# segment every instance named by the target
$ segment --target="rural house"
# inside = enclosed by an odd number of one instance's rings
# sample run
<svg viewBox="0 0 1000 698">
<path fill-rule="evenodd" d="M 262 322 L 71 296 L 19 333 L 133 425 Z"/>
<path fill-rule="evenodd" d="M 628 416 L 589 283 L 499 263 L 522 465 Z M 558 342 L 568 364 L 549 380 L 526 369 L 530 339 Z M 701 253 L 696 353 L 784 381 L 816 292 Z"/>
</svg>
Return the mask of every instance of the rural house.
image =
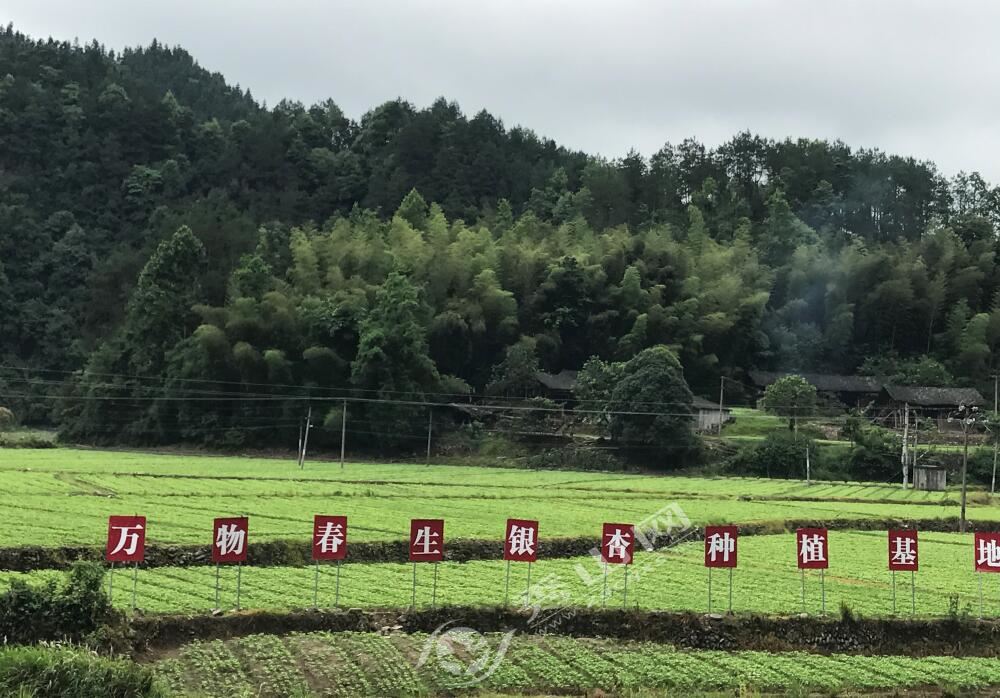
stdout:
<svg viewBox="0 0 1000 698">
<path fill-rule="evenodd" d="M 960 405 L 975 406 L 984 406 L 985 400 L 975 388 L 949 388 L 941 387 L 885 385 L 878 398 L 879 421 L 900 429 L 904 422 L 904 415 L 907 410 L 917 413 L 926 418 L 934 418 L 939 430 L 957 429 L 957 426 L 948 422 L 948 418 Z"/>
<path fill-rule="evenodd" d="M 723 424 L 731 420 L 731 411 L 728 407 L 724 407 L 720 412 L 719 404 L 698 396 L 694 396 L 693 402 L 693 406 L 696 416 L 696 429 L 700 432 L 712 432 L 718 430 L 720 423 Z"/>
<path fill-rule="evenodd" d="M 878 396 L 882 384 L 878 377 L 812 373 L 774 372 L 751 370 L 749 376 L 756 387 L 762 392 L 767 387 L 781 378 L 791 375 L 798 375 L 815 387 L 818 393 L 834 398 L 844 405 L 851 407 L 862 407 L 874 401 Z"/>
</svg>

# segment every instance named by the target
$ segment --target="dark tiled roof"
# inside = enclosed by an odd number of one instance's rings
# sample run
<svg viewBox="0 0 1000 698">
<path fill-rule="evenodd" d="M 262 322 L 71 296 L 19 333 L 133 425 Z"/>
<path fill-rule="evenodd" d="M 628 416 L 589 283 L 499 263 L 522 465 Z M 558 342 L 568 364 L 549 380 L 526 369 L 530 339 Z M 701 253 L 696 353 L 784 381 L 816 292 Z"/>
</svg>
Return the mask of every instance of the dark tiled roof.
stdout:
<svg viewBox="0 0 1000 698">
<path fill-rule="evenodd" d="M 569 370 L 562 370 L 557 374 L 553 374 L 542 372 L 536 372 L 535 375 L 536 380 L 550 390 L 571 391 L 575 388 L 576 383 L 577 371 Z"/>
<path fill-rule="evenodd" d="M 761 388 L 766 387 L 783 377 L 790 375 L 799 375 L 821 392 L 868 393 L 877 393 L 883 385 L 878 378 L 866 376 L 808 373 L 791 373 L 773 372 L 752 370 L 748 373 L 754 384 Z"/>
<path fill-rule="evenodd" d="M 975 388 L 950 388 L 915 386 L 904 386 L 886 385 L 885 390 L 891 399 L 897 401 L 919 406 L 939 406 L 956 407 L 963 405 L 979 406 L 986 403 L 981 395 Z"/>
<path fill-rule="evenodd" d="M 719 406 L 717 402 L 713 402 L 704 398 L 698 396 L 694 396 L 693 401 L 693 407 L 697 410 L 708 410 L 717 411 L 719 410 Z M 728 411 L 728 408 L 724 407 L 724 411 Z"/>
</svg>

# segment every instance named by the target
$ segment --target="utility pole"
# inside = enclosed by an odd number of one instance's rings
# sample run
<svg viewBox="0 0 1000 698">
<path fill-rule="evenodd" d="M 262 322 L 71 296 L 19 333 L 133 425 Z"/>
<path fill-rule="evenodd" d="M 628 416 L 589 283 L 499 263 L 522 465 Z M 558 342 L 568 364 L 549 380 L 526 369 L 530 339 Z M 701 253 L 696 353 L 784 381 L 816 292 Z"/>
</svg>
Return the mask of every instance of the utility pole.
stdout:
<svg viewBox="0 0 1000 698">
<path fill-rule="evenodd" d="M 995 494 L 996 478 L 998 455 L 998 449 L 1000 449 L 1000 434 L 993 433 L 994 448 L 993 451 L 993 463 L 991 483 L 991 495 Z M 992 420 L 995 432 L 997 425 L 997 414 L 1000 409 L 998 409 L 998 398 L 1000 398 L 1000 385 L 998 385 L 998 379 L 1000 379 L 1000 374 L 994 374 L 994 412 Z"/>
<path fill-rule="evenodd" d="M 345 462 L 346 429 L 347 402 L 346 397 L 343 402 L 342 413 L 341 445 L 340 452 L 340 463 L 342 468 L 344 468 Z"/>
<path fill-rule="evenodd" d="M 904 405 L 904 421 L 901 458 L 902 468 L 902 480 L 903 488 L 906 489 L 908 484 L 908 444 L 909 434 L 908 430 L 909 416 L 909 407 L 907 401 Z"/>
<path fill-rule="evenodd" d="M 720 396 L 719 400 L 718 423 L 718 427 L 717 432 L 719 436 L 721 436 L 723 424 L 724 391 L 725 377 L 720 375 Z"/>
<path fill-rule="evenodd" d="M 807 440 L 806 449 L 806 475 L 807 485 L 811 484 L 811 479 L 810 456 L 809 444 Z"/>
<path fill-rule="evenodd" d="M 431 453 L 432 434 L 433 422 L 433 408 L 429 406 L 428 415 L 428 426 L 426 450 L 426 464 L 429 465 Z"/>
<path fill-rule="evenodd" d="M 304 436 L 302 444 L 302 448 L 300 456 L 300 469 L 303 469 L 305 461 L 308 442 L 309 433 L 311 426 L 311 403 L 307 412 Z"/>
<path fill-rule="evenodd" d="M 975 425 L 978 414 L 978 407 L 972 406 L 967 406 L 962 404 L 955 413 L 961 421 L 961 425 L 963 430 L 963 458 L 961 478 L 961 500 L 960 523 L 960 533 L 965 533 L 966 527 L 967 477 L 969 430 Z M 953 417 L 949 416 L 949 421 L 953 421 Z"/>
</svg>

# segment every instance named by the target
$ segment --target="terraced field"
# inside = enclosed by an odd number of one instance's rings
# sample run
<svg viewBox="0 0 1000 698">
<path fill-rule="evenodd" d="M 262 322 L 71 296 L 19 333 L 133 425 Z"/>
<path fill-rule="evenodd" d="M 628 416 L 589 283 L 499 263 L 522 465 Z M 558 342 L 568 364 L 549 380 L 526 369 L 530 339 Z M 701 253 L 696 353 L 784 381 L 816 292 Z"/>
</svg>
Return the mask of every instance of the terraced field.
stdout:
<svg viewBox="0 0 1000 698">
<path fill-rule="evenodd" d="M 148 516 L 150 544 L 208 543 L 214 516 L 249 514 L 252 541 L 308 538 L 313 513 L 343 514 L 350 517 L 352 541 L 403 539 L 411 517 L 445 517 L 448 538 L 498 538 L 507 517 L 539 518 L 543 537 L 595 536 L 603 520 L 641 521 L 668 504 L 678 505 L 694 524 L 721 523 L 779 522 L 792 519 L 937 518 L 958 516 L 956 492 L 932 493 L 904 490 L 894 484 L 828 483 L 754 479 L 716 479 L 448 466 L 353 464 L 311 463 L 302 472 L 291 462 L 268 459 L 159 455 L 62 449 L 0 449 L 0 540 L 38 546 L 103 545 L 108 515 L 139 513 Z M 1000 509 L 983 492 L 973 492 L 970 517 L 975 520 L 1000 522 Z"/>
<path fill-rule="evenodd" d="M 885 532 L 830 532 L 830 569 L 825 576 L 826 609 L 836 616 L 841 603 L 868 617 L 892 614 L 892 579 L 886 568 Z M 801 578 L 795 564 L 793 534 L 744 537 L 740 542 L 740 566 L 733 575 L 733 611 L 786 614 L 801 612 Z M 979 615 L 978 575 L 973 571 L 972 535 L 930 533 L 920 535 L 921 570 L 915 575 L 917 616 L 941 616 L 954 612 Z M 628 605 L 651 610 L 706 610 L 707 602 L 703 549 L 701 541 L 683 544 L 664 553 L 639 553 L 630 571 Z M 511 565 L 511 604 L 543 607 L 601 605 L 603 601 L 603 568 L 590 557 L 539 561 L 532 566 L 532 594 L 526 601 L 527 564 Z M 209 611 L 214 607 L 215 568 L 209 567 L 142 569 L 138 575 L 138 606 L 146 611 L 167 613 Z M 365 608 L 410 606 L 412 596 L 412 565 L 375 562 L 371 564 L 344 564 L 341 569 L 340 606 Z M 307 608 L 313 604 L 314 569 L 310 567 L 245 568 L 242 573 L 241 598 L 243 608 L 272 609 Z M 502 561 L 480 561 L 439 565 L 437 605 L 499 605 L 503 600 L 505 567 Z M 985 616 L 1000 616 L 1000 575 L 983 575 Z M 321 569 L 319 605 L 327 608 L 334 605 L 335 569 L 325 564 Z M 235 602 L 236 569 L 224 566 L 220 573 L 221 605 L 230 609 Z M 418 566 L 417 604 L 424 607 L 432 603 L 432 565 Z M 624 580 L 621 567 L 609 566 L 608 605 L 621 605 Z M 807 611 L 820 612 L 821 596 L 818 573 L 806 573 Z M 910 574 L 897 573 L 898 614 L 910 615 Z M 131 606 L 131 574 L 119 572 L 115 602 L 124 609 Z M 715 572 L 714 608 L 726 608 L 728 593 L 728 575 Z M 59 572 L 41 571 L 23 575 L 0 572 L 0 586 L 16 576 L 36 581 L 61 577 Z"/>
<path fill-rule="evenodd" d="M 1000 659 L 937 657 L 916 658 L 750 652 L 680 651 L 666 645 L 565 638 L 514 636 L 506 644 L 503 635 L 446 637 L 412 634 L 312 633 L 280 637 L 261 635 L 226 641 L 192 643 L 156 665 L 157 671 L 178 694 L 225 698 L 236 696 L 332 696 L 336 697 L 452 694 L 456 692 L 590 694 L 597 690 L 628 695 L 689 695 L 696 692 L 723 691 L 745 695 L 754 691 L 838 694 L 853 691 L 898 691 L 913 688 L 949 693 L 986 689 L 1000 683 Z"/>
</svg>

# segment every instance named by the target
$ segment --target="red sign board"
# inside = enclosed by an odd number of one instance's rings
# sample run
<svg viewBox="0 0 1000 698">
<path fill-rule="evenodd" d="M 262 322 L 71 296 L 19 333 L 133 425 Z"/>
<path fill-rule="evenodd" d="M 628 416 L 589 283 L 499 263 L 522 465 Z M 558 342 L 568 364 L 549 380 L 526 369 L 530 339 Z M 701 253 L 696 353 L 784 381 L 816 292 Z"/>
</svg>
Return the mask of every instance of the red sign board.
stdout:
<svg viewBox="0 0 1000 698">
<path fill-rule="evenodd" d="M 537 561 L 538 527 L 538 521 L 514 519 L 507 519 L 504 546 L 504 560 L 512 561 L 533 562 Z"/>
<path fill-rule="evenodd" d="M 601 558 L 603 562 L 613 564 L 631 564 L 633 560 L 634 546 L 635 541 L 634 528 L 633 524 L 603 523 L 601 547 Z"/>
<path fill-rule="evenodd" d="M 248 519 L 244 516 L 234 518 L 215 518 L 213 529 L 212 561 L 216 563 L 238 563 L 247 561 L 248 533 Z"/>
<path fill-rule="evenodd" d="M 443 560 L 444 528 L 444 520 L 438 519 L 429 520 L 415 519 L 411 521 L 409 548 L 409 561 L 414 562 L 438 562 Z"/>
<path fill-rule="evenodd" d="M 990 532 L 976 532 L 974 536 L 975 566 L 975 570 L 979 572 L 1000 572 L 1000 533 Z"/>
<path fill-rule="evenodd" d="M 796 531 L 796 554 L 799 569 L 827 569 L 829 565 L 828 544 L 828 531 L 824 528 L 803 528 Z"/>
<path fill-rule="evenodd" d="M 706 567 L 731 568 L 737 567 L 738 539 L 738 526 L 705 526 L 705 548 L 704 563 Z"/>
<path fill-rule="evenodd" d="M 918 571 L 918 534 L 916 530 L 889 530 L 888 535 L 888 568 L 892 571 Z"/>
<path fill-rule="evenodd" d="M 347 549 L 347 516 L 336 516 L 314 515 L 314 528 L 312 544 L 312 560 L 345 560 Z"/>
<path fill-rule="evenodd" d="M 146 518 L 141 516 L 110 516 L 108 522 L 108 531 L 105 558 L 107 562 L 130 563 L 144 562 L 144 556 L 146 525 Z"/>
</svg>

